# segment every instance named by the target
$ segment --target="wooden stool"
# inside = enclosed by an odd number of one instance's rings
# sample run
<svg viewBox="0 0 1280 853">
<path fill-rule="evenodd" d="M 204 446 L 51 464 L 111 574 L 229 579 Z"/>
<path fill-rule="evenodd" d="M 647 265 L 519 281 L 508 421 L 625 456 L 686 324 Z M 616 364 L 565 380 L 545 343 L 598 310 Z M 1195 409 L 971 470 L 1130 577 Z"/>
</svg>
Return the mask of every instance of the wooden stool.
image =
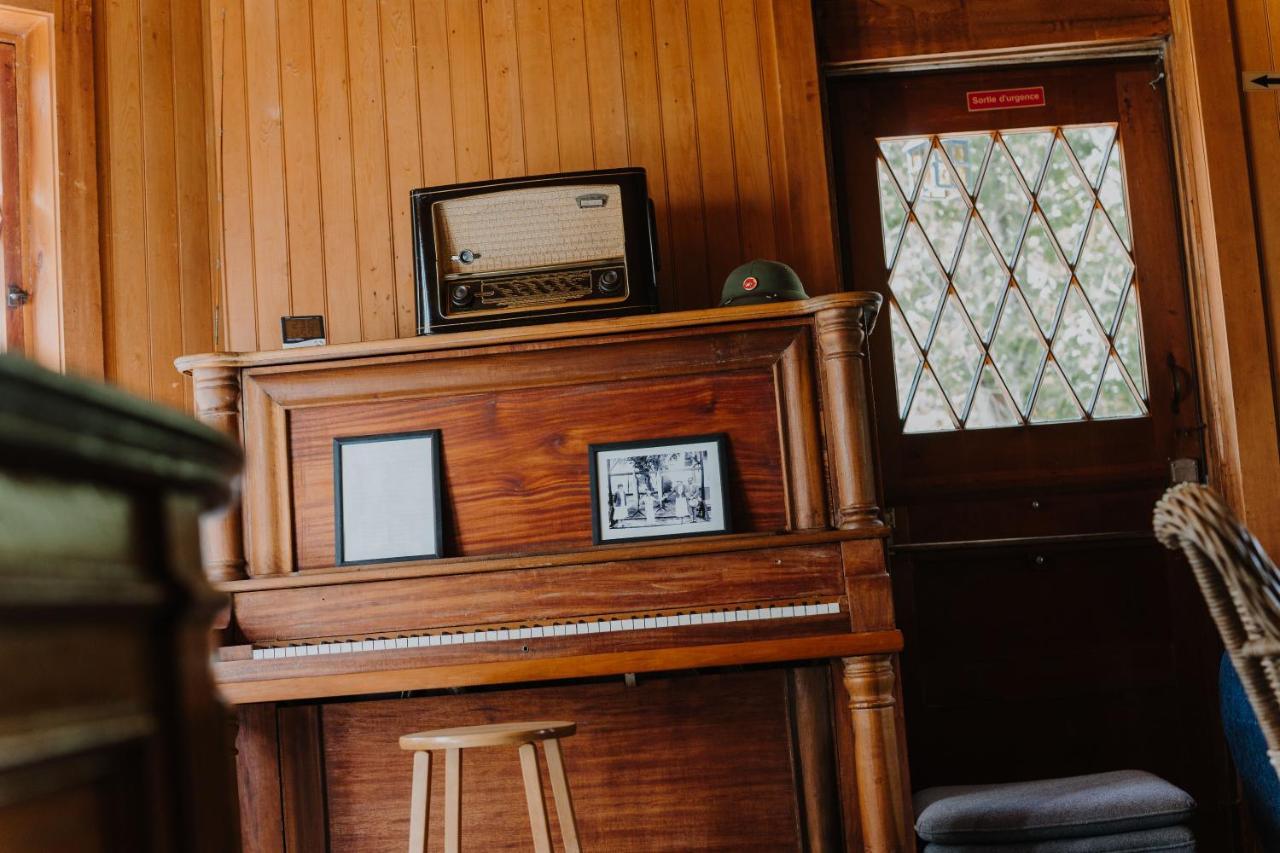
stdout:
<svg viewBox="0 0 1280 853">
<path fill-rule="evenodd" d="M 428 821 L 431 751 L 446 750 L 445 829 L 445 853 L 460 853 L 461 772 L 461 749 L 518 745 L 529 815 L 536 853 L 551 853 L 552 847 L 538 764 L 535 742 L 543 742 L 561 833 L 567 853 L 579 853 L 575 819 L 559 739 L 576 733 L 576 723 L 561 720 L 486 725 L 419 732 L 402 736 L 398 741 L 401 749 L 415 752 L 411 801 L 409 853 L 425 853 Z"/>
</svg>

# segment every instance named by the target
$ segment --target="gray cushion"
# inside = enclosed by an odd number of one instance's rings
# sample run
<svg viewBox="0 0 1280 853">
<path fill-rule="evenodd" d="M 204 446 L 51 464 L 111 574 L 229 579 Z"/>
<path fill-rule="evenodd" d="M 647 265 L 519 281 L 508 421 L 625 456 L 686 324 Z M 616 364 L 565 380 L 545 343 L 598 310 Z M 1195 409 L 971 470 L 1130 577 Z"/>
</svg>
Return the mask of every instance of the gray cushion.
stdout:
<svg viewBox="0 0 1280 853">
<path fill-rule="evenodd" d="M 1138 853 L 1142 851 L 1161 851 L 1165 853 L 1195 853 L 1195 843 L 1191 832 L 1186 826 L 1172 826 L 1111 835 L 993 845 L 992 844 L 954 845 L 929 843 L 924 849 L 924 853 Z"/>
<path fill-rule="evenodd" d="M 1195 801 L 1185 792 L 1154 775 L 1136 769 L 1089 775 L 1018 783 L 937 787 L 918 792 L 914 799 L 917 833 L 926 841 L 950 844 L 1005 843 L 1115 834 L 1182 824 L 1195 808 Z"/>
</svg>

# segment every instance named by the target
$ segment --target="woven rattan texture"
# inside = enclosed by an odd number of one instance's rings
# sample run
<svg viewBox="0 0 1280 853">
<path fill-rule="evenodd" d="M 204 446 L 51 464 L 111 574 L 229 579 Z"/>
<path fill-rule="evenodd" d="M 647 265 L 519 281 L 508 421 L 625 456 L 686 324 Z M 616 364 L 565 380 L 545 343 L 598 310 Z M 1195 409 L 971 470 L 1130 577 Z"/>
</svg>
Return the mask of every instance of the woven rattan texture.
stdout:
<svg viewBox="0 0 1280 853">
<path fill-rule="evenodd" d="M 1188 559 L 1210 611 L 1263 730 L 1272 763 L 1280 773 L 1280 635 L 1280 572 L 1253 536 L 1234 516 L 1214 491 L 1200 484 L 1180 484 L 1168 490 L 1155 507 L 1154 528 L 1157 538 L 1169 549 L 1181 549 Z"/>
</svg>

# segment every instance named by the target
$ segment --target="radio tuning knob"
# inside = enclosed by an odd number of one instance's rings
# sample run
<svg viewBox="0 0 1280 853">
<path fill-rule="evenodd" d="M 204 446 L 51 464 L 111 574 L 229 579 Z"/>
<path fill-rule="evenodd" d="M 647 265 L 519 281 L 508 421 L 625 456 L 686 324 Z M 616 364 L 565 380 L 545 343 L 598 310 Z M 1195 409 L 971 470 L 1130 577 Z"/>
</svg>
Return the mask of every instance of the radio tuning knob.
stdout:
<svg viewBox="0 0 1280 853">
<path fill-rule="evenodd" d="M 607 292 L 616 290 L 619 284 L 619 275 L 617 270 L 610 269 L 601 274 L 599 281 L 601 289 Z"/>
<path fill-rule="evenodd" d="M 474 252 L 468 249 L 463 249 L 456 255 L 451 255 L 451 260 L 465 264 L 469 264 L 481 257 L 480 253 Z"/>
<path fill-rule="evenodd" d="M 461 307 L 465 306 L 472 301 L 472 294 L 470 288 L 466 285 L 460 284 L 454 286 L 451 290 L 450 294 L 451 302 L 455 305 Z"/>
</svg>

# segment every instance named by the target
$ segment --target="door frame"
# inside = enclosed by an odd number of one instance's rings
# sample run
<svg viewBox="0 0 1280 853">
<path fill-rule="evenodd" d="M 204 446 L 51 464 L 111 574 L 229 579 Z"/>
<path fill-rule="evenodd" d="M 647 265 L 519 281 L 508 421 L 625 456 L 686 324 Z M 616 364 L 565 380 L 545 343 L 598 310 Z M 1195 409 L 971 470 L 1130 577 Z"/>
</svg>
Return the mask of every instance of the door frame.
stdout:
<svg viewBox="0 0 1280 853">
<path fill-rule="evenodd" d="M 1204 420 L 1208 478 L 1271 553 L 1280 553 L 1280 512 L 1273 511 L 1274 484 L 1280 481 L 1276 403 L 1252 186 L 1241 193 L 1241 178 L 1249 175 L 1229 7 L 1224 4 L 1204 4 L 1189 0 L 1170 0 L 1171 32 L 1167 38 L 1110 41 L 1083 45 L 1041 46 L 876 60 L 823 68 L 824 104 L 827 79 L 855 74 L 1054 62 L 1080 58 L 1163 57 L 1179 215 L 1200 399 Z M 828 153 L 832 152 L 830 120 L 825 121 Z"/>
</svg>

